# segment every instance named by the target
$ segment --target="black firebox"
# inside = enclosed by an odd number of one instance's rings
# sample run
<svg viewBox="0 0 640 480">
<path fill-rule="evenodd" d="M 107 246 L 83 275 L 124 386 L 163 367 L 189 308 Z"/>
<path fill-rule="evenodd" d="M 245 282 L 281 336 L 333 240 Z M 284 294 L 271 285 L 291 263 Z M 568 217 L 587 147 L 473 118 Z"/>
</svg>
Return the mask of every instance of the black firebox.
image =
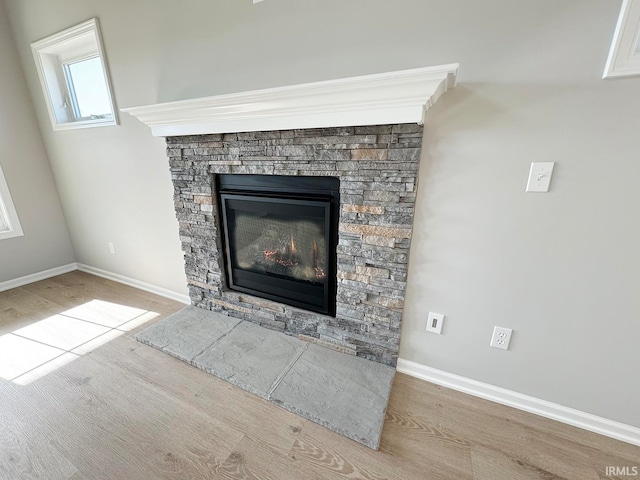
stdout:
<svg viewBox="0 0 640 480">
<path fill-rule="evenodd" d="M 218 175 L 216 179 L 228 286 L 231 289 L 317 312 L 335 316 L 336 304 L 336 252 L 339 209 L 339 179 L 330 177 L 279 176 L 273 175 Z"/>
</svg>

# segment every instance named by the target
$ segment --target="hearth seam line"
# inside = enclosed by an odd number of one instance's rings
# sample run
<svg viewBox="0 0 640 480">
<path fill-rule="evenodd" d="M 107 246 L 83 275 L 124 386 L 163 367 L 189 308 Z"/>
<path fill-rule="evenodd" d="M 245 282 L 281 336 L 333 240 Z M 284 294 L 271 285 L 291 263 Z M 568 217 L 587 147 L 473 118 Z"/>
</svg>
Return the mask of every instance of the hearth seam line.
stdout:
<svg viewBox="0 0 640 480">
<path fill-rule="evenodd" d="M 195 361 L 197 357 L 198 357 L 207 351 L 209 348 L 232 332 L 236 327 L 242 323 L 244 322 L 242 321 L 241 321 L 236 324 L 230 329 L 211 343 L 201 350 L 201 351 L 191 358 L 190 363 Z"/>
<path fill-rule="evenodd" d="M 277 388 L 283 380 L 284 378 L 290 371 L 298 360 L 307 349 L 310 343 L 306 343 L 304 346 L 296 356 L 278 377 L 271 388 L 267 394 L 267 398 L 270 399 L 273 393 Z"/>
</svg>

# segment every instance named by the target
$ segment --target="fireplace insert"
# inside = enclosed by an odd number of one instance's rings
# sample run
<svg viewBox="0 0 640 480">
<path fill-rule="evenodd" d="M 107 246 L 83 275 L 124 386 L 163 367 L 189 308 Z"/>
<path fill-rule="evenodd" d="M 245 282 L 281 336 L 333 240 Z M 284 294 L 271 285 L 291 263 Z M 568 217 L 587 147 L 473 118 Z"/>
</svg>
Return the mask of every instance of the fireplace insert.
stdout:
<svg viewBox="0 0 640 480">
<path fill-rule="evenodd" d="M 339 207 L 339 179 L 330 177 L 279 176 L 273 175 L 224 175 L 216 178 L 228 288 L 316 312 L 335 316 L 336 302 L 336 253 Z"/>
</svg>

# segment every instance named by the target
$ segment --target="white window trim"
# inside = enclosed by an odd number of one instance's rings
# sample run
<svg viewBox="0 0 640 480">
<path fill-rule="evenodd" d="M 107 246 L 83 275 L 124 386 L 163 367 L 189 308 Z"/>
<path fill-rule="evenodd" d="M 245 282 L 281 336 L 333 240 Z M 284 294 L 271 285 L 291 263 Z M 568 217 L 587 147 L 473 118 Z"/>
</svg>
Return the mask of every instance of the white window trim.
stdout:
<svg viewBox="0 0 640 480">
<path fill-rule="evenodd" d="M 106 64 L 100 29 L 97 19 L 93 18 L 85 22 L 33 43 L 31 47 L 51 122 L 54 130 L 63 130 L 118 125 L 118 116 L 113 97 L 111 83 Z M 59 95 L 67 96 L 68 92 L 67 80 L 63 70 L 64 65 L 78 60 L 84 57 L 96 56 L 95 51 L 70 51 L 68 47 L 69 43 L 93 31 L 97 45 L 97 55 L 101 60 L 109 100 L 112 114 L 109 118 L 102 118 L 70 121 L 61 123 L 58 122 L 52 96 L 52 89 Z M 43 61 L 43 55 L 58 54 L 56 70 L 50 66 L 48 68 Z M 48 83 L 45 71 L 58 77 L 58 86 Z"/>
<path fill-rule="evenodd" d="M 23 231 L 7 184 L 1 166 L 0 167 L 0 214 L 4 220 L 8 225 L 8 229 L 0 231 L 0 240 L 16 237 L 23 236 Z"/>
<path fill-rule="evenodd" d="M 639 75 L 640 75 L 640 0 L 623 0 L 622 6 L 616 27 L 609 55 L 605 68 L 603 79 Z"/>
</svg>

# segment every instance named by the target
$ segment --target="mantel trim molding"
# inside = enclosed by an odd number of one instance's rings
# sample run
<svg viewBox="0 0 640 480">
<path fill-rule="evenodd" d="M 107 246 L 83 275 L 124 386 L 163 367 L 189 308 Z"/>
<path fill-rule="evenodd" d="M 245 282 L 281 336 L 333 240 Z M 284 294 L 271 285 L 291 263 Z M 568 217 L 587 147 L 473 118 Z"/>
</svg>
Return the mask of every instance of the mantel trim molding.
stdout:
<svg viewBox="0 0 640 480">
<path fill-rule="evenodd" d="M 294 129 L 410 123 L 423 124 L 425 112 L 449 89 L 455 86 L 459 64 L 443 65 L 274 88 L 120 109 L 151 127 L 153 136 L 170 136 Z"/>
</svg>

